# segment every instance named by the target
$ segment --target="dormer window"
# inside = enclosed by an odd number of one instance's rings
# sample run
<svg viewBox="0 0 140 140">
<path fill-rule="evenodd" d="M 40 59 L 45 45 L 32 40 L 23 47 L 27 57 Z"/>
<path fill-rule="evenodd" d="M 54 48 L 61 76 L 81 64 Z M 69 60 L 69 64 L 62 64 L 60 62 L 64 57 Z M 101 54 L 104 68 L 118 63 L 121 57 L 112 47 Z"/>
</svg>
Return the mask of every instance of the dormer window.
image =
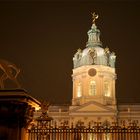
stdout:
<svg viewBox="0 0 140 140">
<path fill-rule="evenodd" d="M 91 82 L 90 80 L 89 89 L 89 95 L 93 95 L 92 96 L 96 95 L 96 84 L 94 80 L 92 80 Z"/>
</svg>

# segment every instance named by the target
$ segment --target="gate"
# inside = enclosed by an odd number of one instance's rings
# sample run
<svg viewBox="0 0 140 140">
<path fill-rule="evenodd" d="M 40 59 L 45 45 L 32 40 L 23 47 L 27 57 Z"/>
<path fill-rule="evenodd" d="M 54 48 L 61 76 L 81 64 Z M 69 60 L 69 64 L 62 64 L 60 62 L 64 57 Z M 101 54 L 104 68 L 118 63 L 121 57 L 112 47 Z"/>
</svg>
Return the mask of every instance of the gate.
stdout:
<svg viewBox="0 0 140 140">
<path fill-rule="evenodd" d="M 130 125 L 129 126 L 121 125 L 123 126 L 118 126 L 117 123 L 113 123 L 115 124 L 111 126 L 100 125 L 102 124 L 101 122 L 97 122 L 93 125 L 91 127 L 90 123 L 88 127 L 87 127 L 80 124 L 80 125 L 74 127 L 73 124 L 70 127 L 64 124 L 62 126 L 52 125 L 51 125 L 49 116 L 47 119 L 43 119 L 43 118 L 37 120 L 37 123 L 33 125 L 32 126 L 29 130 L 28 128 L 28 140 L 140 140 L 140 128 L 135 124 L 137 123 L 130 123 Z"/>
<path fill-rule="evenodd" d="M 52 125 L 51 120 L 53 119 L 47 115 L 47 111 L 43 110 L 41 116 L 37 118 L 34 124 L 33 123 L 30 129 L 28 129 L 28 140 L 140 140 L 140 127 L 136 124 L 138 124 L 138 122 L 134 122 L 129 124 L 130 125 L 125 125 L 125 121 L 123 121 L 123 123 L 118 125 L 118 122 L 115 122 L 110 125 L 107 123 L 95 122 L 95 123 L 91 125 L 90 122 L 88 126 L 84 126 L 83 123 L 79 123 L 76 125 L 71 124 L 71 126 L 70 126 L 65 123 L 64 123 L 60 126 L 59 127 L 56 123 Z"/>
</svg>

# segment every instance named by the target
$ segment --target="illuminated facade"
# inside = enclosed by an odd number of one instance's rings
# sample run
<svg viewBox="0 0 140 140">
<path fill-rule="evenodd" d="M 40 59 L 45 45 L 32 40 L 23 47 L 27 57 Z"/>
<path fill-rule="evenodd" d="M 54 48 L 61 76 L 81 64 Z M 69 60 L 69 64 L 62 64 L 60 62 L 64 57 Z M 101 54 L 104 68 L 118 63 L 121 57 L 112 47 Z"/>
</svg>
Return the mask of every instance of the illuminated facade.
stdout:
<svg viewBox="0 0 140 140">
<path fill-rule="evenodd" d="M 94 120 L 107 121 L 105 120 L 111 121 L 115 120 L 117 115 L 116 113 L 117 111 L 115 92 L 115 82 L 116 78 L 115 67 L 115 61 L 116 57 L 114 52 L 110 52 L 109 48 L 103 48 L 102 42 L 100 40 L 100 31 L 97 27 L 94 21 L 90 29 L 87 34 L 88 34 L 88 41 L 86 45 L 86 48 L 82 50 L 80 49 L 76 52 L 73 58 L 73 63 L 74 65 L 72 77 L 73 83 L 73 93 L 72 106 L 70 106 L 69 110 L 70 120 L 75 122 L 79 121 L 86 122 L 85 120 L 89 120 L 88 121 L 88 122 L 92 122 Z M 84 121 L 83 118 L 85 119 Z"/>
<path fill-rule="evenodd" d="M 87 32 L 88 36 L 88 40 L 86 46 L 82 51 L 82 49 L 78 49 L 73 58 L 73 74 L 72 72 L 73 89 L 72 106 L 50 106 L 48 112 L 49 116 L 53 117 L 54 123 L 56 122 L 59 124 L 64 123 L 64 122 L 69 124 L 73 123 L 75 125 L 80 122 L 85 124 L 83 125 L 88 125 L 90 121 L 91 124 L 98 121 L 103 122 L 109 122 L 126 120 L 126 122 L 135 121 L 140 121 L 140 105 L 136 104 L 117 104 L 116 98 L 115 87 L 116 76 L 115 67 L 116 56 L 115 53 L 110 51 L 109 48 L 103 46 L 102 42 L 100 40 L 100 31 L 97 27 L 95 23 L 95 19 L 97 19 L 97 15 L 93 15 L 93 23 L 90 30 Z M 35 115 L 38 116 L 39 113 Z"/>
</svg>

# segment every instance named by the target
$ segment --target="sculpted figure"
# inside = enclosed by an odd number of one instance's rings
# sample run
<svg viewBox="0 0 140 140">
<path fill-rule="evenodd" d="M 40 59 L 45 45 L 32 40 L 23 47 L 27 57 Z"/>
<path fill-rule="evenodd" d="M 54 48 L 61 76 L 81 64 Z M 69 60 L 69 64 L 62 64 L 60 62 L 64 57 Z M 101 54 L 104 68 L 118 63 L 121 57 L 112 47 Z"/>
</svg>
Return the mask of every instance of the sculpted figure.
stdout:
<svg viewBox="0 0 140 140">
<path fill-rule="evenodd" d="M 96 50 L 93 48 L 92 47 L 89 51 L 89 54 L 92 59 L 92 64 L 95 64 L 95 60 L 97 56 Z"/>
<path fill-rule="evenodd" d="M 109 62 L 111 67 L 115 67 L 115 64 L 116 56 L 114 52 L 113 51 L 110 55 L 110 57 Z"/>
<path fill-rule="evenodd" d="M 79 48 L 74 56 L 73 60 L 74 64 L 74 67 L 77 67 L 79 63 L 80 58 L 81 60 L 82 54 L 82 50 L 80 49 Z"/>
<path fill-rule="evenodd" d="M 82 55 L 81 57 L 82 53 L 82 50 L 80 49 L 78 49 L 76 55 L 76 56 L 78 60 L 81 59 Z"/>
<path fill-rule="evenodd" d="M 50 105 L 50 103 L 45 101 L 44 100 L 41 104 L 41 110 L 43 114 L 46 114 Z"/>
<path fill-rule="evenodd" d="M 4 82 L 6 79 L 10 79 L 11 80 L 16 84 L 17 88 L 20 88 L 20 85 L 17 80 L 17 77 L 20 71 L 20 69 L 16 67 L 16 65 L 12 63 L 5 60 L 0 59 L 0 68 L 2 71 L 3 72 L 0 78 L 0 88 L 3 89 L 4 89 Z"/>
<path fill-rule="evenodd" d="M 110 64 L 109 63 L 110 55 L 110 51 L 108 47 L 107 46 L 104 50 L 106 56 L 107 62 L 108 67 Z"/>
</svg>

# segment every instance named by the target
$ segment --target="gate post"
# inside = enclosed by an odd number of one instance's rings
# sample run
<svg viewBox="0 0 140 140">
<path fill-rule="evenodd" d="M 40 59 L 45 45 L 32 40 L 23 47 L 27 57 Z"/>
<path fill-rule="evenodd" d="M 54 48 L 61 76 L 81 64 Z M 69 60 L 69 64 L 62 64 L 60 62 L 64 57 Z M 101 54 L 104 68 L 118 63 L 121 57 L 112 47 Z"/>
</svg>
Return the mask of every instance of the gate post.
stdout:
<svg viewBox="0 0 140 140">
<path fill-rule="evenodd" d="M 39 108 L 40 102 L 39 102 L 35 99 L 29 95 L 28 95 L 26 91 L 21 89 L 13 89 L 11 90 L 0 90 L 0 140 L 26 140 L 26 134 L 28 125 L 29 125 L 33 118 L 33 113 L 35 110 L 35 108 Z"/>
</svg>

